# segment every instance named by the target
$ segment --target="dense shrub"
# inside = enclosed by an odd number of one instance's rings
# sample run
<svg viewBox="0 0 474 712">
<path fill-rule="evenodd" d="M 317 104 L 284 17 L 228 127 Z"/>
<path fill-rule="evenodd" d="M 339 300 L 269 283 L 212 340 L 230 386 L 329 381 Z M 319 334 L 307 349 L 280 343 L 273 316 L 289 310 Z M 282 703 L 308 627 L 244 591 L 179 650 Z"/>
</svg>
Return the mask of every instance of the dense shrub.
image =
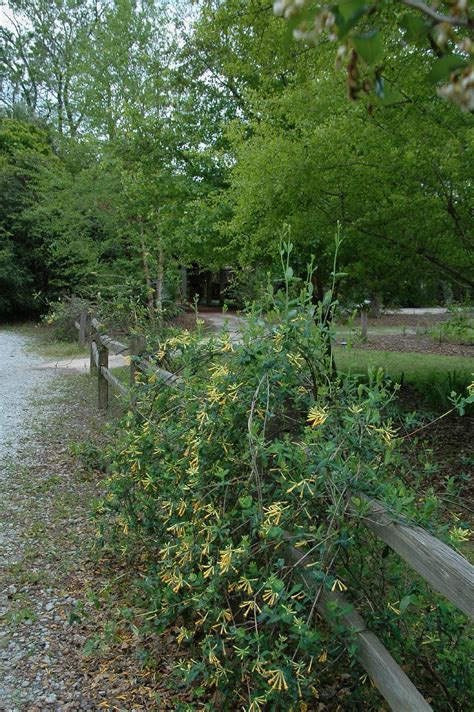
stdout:
<svg viewBox="0 0 474 712">
<path fill-rule="evenodd" d="M 436 523 L 437 499 L 429 493 L 422 500 L 404 484 L 402 459 L 397 452 L 395 424 L 385 416 L 395 390 L 375 371 L 367 385 L 340 378 L 334 368 L 327 312 L 333 309 L 330 293 L 318 308 L 314 307 L 309 283 L 298 299 L 291 299 L 289 290 L 270 299 L 279 319 L 271 329 L 256 311 L 244 331 L 242 343 L 236 346 L 228 334 L 205 341 L 186 332 L 158 344 L 155 360 L 179 373 L 182 380 L 173 389 L 150 372 L 136 387 L 137 412 L 129 412 L 122 422 L 118 442 L 114 445 L 106 495 L 97 510 L 103 546 L 141 563 L 134 594 L 142 610 L 139 617 L 143 634 L 171 632 L 184 654 L 177 670 L 192 687 L 200 703 L 213 710 L 318 709 L 318 696 L 331 685 L 335 692 L 334 709 L 341 703 L 344 709 L 380 709 L 380 699 L 356 662 L 353 636 L 340 623 L 340 609 L 331 610 L 334 625 L 329 626 L 314 612 L 318 588 L 343 591 L 361 610 L 398 659 L 409 666 L 413 678 L 427 696 L 440 693 L 438 709 L 460 709 L 468 703 L 468 654 L 462 632 L 464 618 L 436 596 L 393 555 L 369 535 L 359 520 L 365 506 L 356 497 L 353 504 L 359 512 L 347 509 L 350 497 L 361 492 L 379 498 L 395 510 L 432 528 Z M 288 541 L 308 555 L 304 582 L 286 557 Z M 463 523 L 439 530 L 440 535 L 464 539 Z M 287 287 L 293 277 L 287 269 Z"/>
<path fill-rule="evenodd" d="M 78 297 L 65 297 L 62 299 L 51 303 L 47 314 L 44 318 L 45 322 L 52 327 L 55 338 L 60 341 L 69 342 L 77 340 L 78 335 L 78 331 L 74 323 L 79 320 L 81 312 L 85 310 L 92 314 L 91 302 Z"/>
</svg>

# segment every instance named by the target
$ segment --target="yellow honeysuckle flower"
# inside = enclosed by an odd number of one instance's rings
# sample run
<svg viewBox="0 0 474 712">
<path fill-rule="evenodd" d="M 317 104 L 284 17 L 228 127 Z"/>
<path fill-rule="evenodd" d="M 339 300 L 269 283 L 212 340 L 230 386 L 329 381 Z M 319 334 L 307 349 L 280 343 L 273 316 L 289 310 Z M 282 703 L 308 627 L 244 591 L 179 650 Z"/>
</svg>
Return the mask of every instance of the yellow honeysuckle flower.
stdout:
<svg viewBox="0 0 474 712">
<path fill-rule="evenodd" d="M 286 491 L 286 493 L 291 493 L 296 489 L 300 489 L 300 498 L 302 498 L 304 494 L 305 488 L 310 496 L 313 494 L 313 489 L 310 484 L 316 484 L 316 480 L 313 478 L 307 478 L 309 479 L 304 479 L 299 482 L 293 483 Z"/>
<path fill-rule="evenodd" d="M 222 574 L 228 572 L 231 566 L 232 558 L 232 549 L 228 548 L 220 552 L 220 558 L 218 564 L 220 568 L 220 573 Z"/>
<path fill-rule="evenodd" d="M 327 420 L 328 414 L 326 410 L 322 408 L 318 408 L 317 406 L 312 406 L 308 412 L 307 421 L 312 427 L 316 427 L 323 424 Z"/>
<path fill-rule="evenodd" d="M 208 566 L 203 568 L 203 578 L 208 578 L 214 575 L 215 571 L 215 567 L 212 565 L 208 565 Z"/>
<path fill-rule="evenodd" d="M 252 581 L 256 581 L 258 579 L 249 579 L 245 577 L 241 577 L 239 581 L 235 586 L 237 590 L 242 590 L 249 595 L 253 593 Z"/>
<path fill-rule="evenodd" d="M 170 582 L 172 589 L 174 593 L 178 593 L 185 583 L 182 574 L 178 574 L 173 576 L 171 582 Z"/>
<path fill-rule="evenodd" d="M 269 677 L 268 682 L 272 690 L 283 691 L 288 690 L 288 685 L 285 678 L 284 673 L 278 669 L 270 670 L 268 672 Z"/>
<path fill-rule="evenodd" d="M 299 369 L 304 365 L 304 361 L 303 357 L 299 354 L 298 354 L 291 352 L 287 352 L 287 357 L 290 363 Z"/>
<path fill-rule="evenodd" d="M 263 524 L 267 526 L 270 524 L 277 526 L 280 522 L 283 514 L 285 510 L 289 509 L 289 505 L 285 502 L 276 501 L 268 507 L 264 507 L 264 513 L 266 514 L 266 518 Z"/>
<path fill-rule="evenodd" d="M 452 527 L 449 531 L 451 538 L 459 542 L 465 542 L 470 541 L 471 537 L 474 536 L 474 530 L 466 529 L 459 527 Z"/>
<path fill-rule="evenodd" d="M 304 599 L 306 596 L 307 595 L 305 591 L 301 591 L 296 593 L 291 596 L 291 599 L 294 600 L 300 601 Z"/>
<path fill-rule="evenodd" d="M 155 486 L 149 475 L 148 475 L 140 481 L 144 489 L 147 490 L 151 487 L 153 487 Z"/>
<path fill-rule="evenodd" d="M 266 670 L 265 666 L 267 663 L 265 661 L 257 660 L 254 664 L 252 668 L 252 672 L 256 672 L 264 676 L 267 675 L 268 671 Z"/>
<path fill-rule="evenodd" d="M 261 610 L 255 600 L 251 600 L 249 601 L 243 602 L 243 603 L 239 605 L 239 608 L 243 609 L 243 614 L 246 619 L 251 612 L 257 613 L 261 613 Z"/>
<path fill-rule="evenodd" d="M 262 712 L 263 707 L 262 706 L 266 704 L 267 701 L 265 697 L 261 696 L 253 699 L 249 707 L 248 708 L 247 712 Z"/>
<path fill-rule="evenodd" d="M 176 639 L 179 645 L 184 640 L 188 640 L 190 636 L 190 635 L 189 631 L 184 627 L 179 628 L 179 633 Z"/>
<path fill-rule="evenodd" d="M 339 591 L 343 591 L 347 590 L 347 586 L 341 581 L 338 579 L 336 579 L 333 584 L 331 591 L 333 591 L 333 592 L 337 589 L 341 590 Z"/>
<path fill-rule="evenodd" d="M 273 348 L 277 353 L 281 352 L 282 346 L 283 335 L 280 333 L 276 333 L 273 337 L 274 344 Z"/>
<path fill-rule="evenodd" d="M 216 648 L 216 646 L 214 646 L 210 651 L 208 657 L 210 663 L 214 665 L 220 665 L 220 661 L 219 660 L 215 654 L 214 651 Z"/>
<path fill-rule="evenodd" d="M 229 338 L 229 340 L 223 343 L 221 347 L 224 352 L 232 352 L 234 351 L 234 347 L 231 340 Z"/>
<path fill-rule="evenodd" d="M 379 434 L 387 445 L 391 445 L 393 440 L 396 436 L 397 432 L 394 428 L 390 426 L 380 427 L 369 425 L 368 429 L 373 431 Z"/>
<path fill-rule="evenodd" d="M 223 378 L 229 375 L 229 369 L 227 365 L 223 364 L 213 364 L 210 368 L 211 374 L 213 379 Z"/>
<path fill-rule="evenodd" d="M 262 596 L 263 600 L 271 607 L 275 604 L 278 598 L 278 593 L 275 592 L 271 589 L 265 589 Z"/>
</svg>

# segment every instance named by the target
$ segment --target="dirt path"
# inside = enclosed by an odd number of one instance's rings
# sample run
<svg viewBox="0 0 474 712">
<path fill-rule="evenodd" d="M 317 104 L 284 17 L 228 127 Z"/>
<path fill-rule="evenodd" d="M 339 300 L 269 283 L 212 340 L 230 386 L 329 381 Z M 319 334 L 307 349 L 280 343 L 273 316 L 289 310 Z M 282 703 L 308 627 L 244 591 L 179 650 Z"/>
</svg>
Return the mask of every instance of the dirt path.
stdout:
<svg viewBox="0 0 474 712">
<path fill-rule="evenodd" d="M 232 341 L 240 341 L 242 328 L 246 321 L 245 317 L 240 317 L 232 313 L 225 313 L 202 311 L 198 315 L 203 318 L 208 326 L 213 331 L 219 331 L 225 328 L 229 333 Z"/>
</svg>

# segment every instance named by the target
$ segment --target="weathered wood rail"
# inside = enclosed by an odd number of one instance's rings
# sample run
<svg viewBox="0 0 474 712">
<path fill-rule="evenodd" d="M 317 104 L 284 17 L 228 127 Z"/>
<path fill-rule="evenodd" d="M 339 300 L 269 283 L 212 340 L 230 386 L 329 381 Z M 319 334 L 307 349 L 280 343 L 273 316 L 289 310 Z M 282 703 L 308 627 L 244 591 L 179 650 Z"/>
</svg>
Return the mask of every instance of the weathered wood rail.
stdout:
<svg viewBox="0 0 474 712">
<path fill-rule="evenodd" d="M 445 597 L 468 617 L 474 621 L 474 567 L 461 555 L 425 530 L 391 514 L 383 504 L 357 492 L 349 501 L 347 511 L 390 547 L 436 591 Z M 376 687 L 394 712 L 428 712 L 431 707 L 377 636 L 367 628 L 365 621 L 344 596 L 314 583 L 306 567 L 313 563 L 312 558 L 303 551 L 292 546 L 293 537 L 288 533 L 284 553 L 285 562 L 315 595 L 317 612 L 330 624 L 334 622 L 332 611 L 336 606 L 341 612 L 340 619 L 355 636 L 359 660 Z M 156 374 L 169 387 L 179 387 L 180 377 L 155 365 L 144 357 L 146 343 L 142 336 L 131 337 L 129 346 L 101 332 L 102 324 L 94 317 L 90 322 L 90 371 L 98 376 L 98 405 L 103 409 L 109 405 L 109 385 L 123 397 L 132 396 L 132 390 L 123 385 L 109 369 L 108 359 L 109 351 L 130 356 L 130 384 L 134 385 L 137 371 Z M 84 343 L 88 321 L 82 317 L 76 323 L 80 343 Z"/>
</svg>

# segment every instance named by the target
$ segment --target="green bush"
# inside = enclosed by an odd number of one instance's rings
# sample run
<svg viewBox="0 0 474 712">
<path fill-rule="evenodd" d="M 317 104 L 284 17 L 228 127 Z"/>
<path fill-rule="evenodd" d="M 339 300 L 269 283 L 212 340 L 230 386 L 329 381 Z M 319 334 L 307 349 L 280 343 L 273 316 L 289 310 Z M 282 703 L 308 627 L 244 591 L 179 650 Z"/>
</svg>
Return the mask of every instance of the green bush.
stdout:
<svg viewBox="0 0 474 712">
<path fill-rule="evenodd" d="M 55 338 L 59 341 L 70 342 L 77 340 L 78 336 L 78 331 L 74 323 L 79 320 L 81 312 L 86 309 L 91 314 L 91 306 L 90 302 L 78 297 L 66 297 L 61 300 L 50 303 L 48 312 L 44 319 L 45 323 L 51 326 L 53 330 Z"/>
<path fill-rule="evenodd" d="M 151 372 L 136 386 L 137 411 L 124 417 L 112 455 L 106 494 L 97 509 L 101 545 L 141 564 L 132 598 L 140 602 L 138 620 L 143 634 L 171 633 L 184 656 L 176 668 L 205 709 L 248 710 L 317 709 L 318 698 L 329 686 L 341 691 L 337 701 L 346 709 L 380 709 L 380 699 L 357 663 L 353 635 L 341 624 L 339 608 L 331 610 L 334 625 L 329 626 L 314 613 L 318 588 L 341 591 L 365 613 L 373 630 L 382 637 L 425 694 L 439 694 L 438 710 L 467 708 L 469 655 L 463 635 L 464 617 L 435 595 L 360 524 L 360 514 L 348 513 L 349 496 L 360 492 L 382 499 L 389 507 L 431 528 L 436 525 L 438 501 L 431 493 L 421 499 L 403 483 L 403 462 L 397 451 L 395 424 L 384 415 L 395 395 L 380 371 L 373 371 L 367 385 L 336 374 L 332 356 L 332 337 L 326 316 L 334 307 L 329 293 L 322 305 L 314 307 L 310 282 L 297 300 L 289 298 L 290 291 L 270 297 L 262 312 L 272 309 L 280 318 L 270 329 L 257 310 L 249 320 L 239 347 L 225 334 L 205 342 L 188 332 L 161 342 L 156 354 L 156 362 L 170 364 L 183 380 L 173 389 Z M 286 558 L 288 542 L 309 553 L 304 580 Z M 462 522 L 453 531 L 438 529 L 441 536 L 465 538 Z M 286 285 L 292 280 L 291 268 L 286 267 Z"/>
<path fill-rule="evenodd" d="M 441 342 L 448 342 L 466 344 L 470 344 L 474 343 L 474 326 L 473 311 L 472 307 L 467 307 L 460 305 L 453 305 L 449 307 L 450 319 L 435 329 L 431 329 L 429 333 L 435 339 Z"/>
</svg>

